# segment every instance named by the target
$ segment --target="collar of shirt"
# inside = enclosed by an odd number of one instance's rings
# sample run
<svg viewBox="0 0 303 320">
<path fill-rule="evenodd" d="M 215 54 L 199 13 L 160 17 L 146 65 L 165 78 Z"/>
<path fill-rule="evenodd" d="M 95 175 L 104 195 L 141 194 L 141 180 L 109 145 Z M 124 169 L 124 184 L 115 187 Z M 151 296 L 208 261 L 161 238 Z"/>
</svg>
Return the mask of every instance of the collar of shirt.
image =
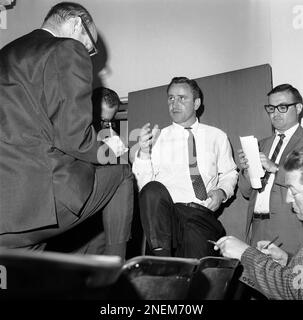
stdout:
<svg viewBox="0 0 303 320">
<path fill-rule="evenodd" d="M 55 37 L 57 37 L 53 32 L 46 28 L 41 28 L 41 29 L 46 31 L 50 33 Z"/>
<path fill-rule="evenodd" d="M 299 123 L 298 123 L 292 127 L 284 132 L 282 132 L 286 135 L 285 136 L 284 140 L 289 140 L 295 132 L 299 126 Z M 275 130 L 276 137 L 279 133 L 280 134 L 282 133 L 277 130 Z"/>
<path fill-rule="evenodd" d="M 198 129 L 199 123 L 197 118 L 196 117 L 196 121 L 190 126 L 192 129 L 193 134 L 195 135 Z M 182 126 L 174 122 L 172 123 L 174 130 L 176 130 L 180 132 L 185 130 L 186 129 Z"/>
</svg>

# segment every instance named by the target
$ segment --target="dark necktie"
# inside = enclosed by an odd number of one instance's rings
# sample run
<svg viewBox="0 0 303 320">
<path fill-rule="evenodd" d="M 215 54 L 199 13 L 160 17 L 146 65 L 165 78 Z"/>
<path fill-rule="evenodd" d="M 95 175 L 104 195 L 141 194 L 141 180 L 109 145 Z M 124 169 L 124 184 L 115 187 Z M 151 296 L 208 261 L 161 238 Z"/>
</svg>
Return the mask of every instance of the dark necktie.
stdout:
<svg viewBox="0 0 303 320">
<path fill-rule="evenodd" d="M 188 128 L 184 128 L 187 129 L 189 133 L 188 142 L 188 147 L 189 165 L 190 175 L 194 191 L 196 196 L 199 200 L 203 200 L 207 199 L 207 194 L 205 186 L 197 165 L 196 152 L 196 148 L 195 139 L 191 130 L 192 128 L 190 127 Z"/>
<path fill-rule="evenodd" d="M 281 147 L 283 143 L 283 139 L 285 138 L 285 134 L 278 134 L 278 135 L 280 138 L 277 145 L 276 146 L 274 151 L 272 155 L 270 160 L 273 162 L 275 162 L 278 155 L 280 151 Z M 262 188 L 258 190 L 260 191 L 258 192 L 262 192 L 264 190 L 269 178 L 270 174 L 267 170 L 264 176 L 261 181 L 262 185 Z"/>
</svg>

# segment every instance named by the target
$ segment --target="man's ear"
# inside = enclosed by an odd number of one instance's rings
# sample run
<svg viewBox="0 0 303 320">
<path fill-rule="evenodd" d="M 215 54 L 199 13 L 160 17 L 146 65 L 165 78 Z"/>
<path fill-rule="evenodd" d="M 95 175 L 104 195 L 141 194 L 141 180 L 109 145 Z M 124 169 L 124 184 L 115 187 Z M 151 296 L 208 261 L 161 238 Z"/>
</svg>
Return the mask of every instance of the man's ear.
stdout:
<svg viewBox="0 0 303 320">
<path fill-rule="evenodd" d="M 302 111 L 303 107 L 302 103 L 297 103 L 296 106 L 297 114 L 299 115 Z"/>
<path fill-rule="evenodd" d="M 73 31 L 76 32 L 82 31 L 82 22 L 80 17 L 74 17 L 71 22 L 73 27 Z"/>
<path fill-rule="evenodd" d="M 200 98 L 196 98 L 194 102 L 194 109 L 197 110 L 198 110 L 201 104 L 201 99 Z"/>
</svg>

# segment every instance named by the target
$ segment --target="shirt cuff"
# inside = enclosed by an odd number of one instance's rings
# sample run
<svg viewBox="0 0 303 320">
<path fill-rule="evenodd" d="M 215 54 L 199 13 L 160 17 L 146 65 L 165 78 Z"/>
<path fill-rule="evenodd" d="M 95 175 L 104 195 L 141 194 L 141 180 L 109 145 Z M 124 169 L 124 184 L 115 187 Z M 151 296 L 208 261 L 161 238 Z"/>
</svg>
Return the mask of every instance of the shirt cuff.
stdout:
<svg viewBox="0 0 303 320">
<path fill-rule="evenodd" d="M 217 190 L 222 190 L 225 196 L 224 201 L 223 199 L 222 203 L 225 203 L 231 196 L 227 189 L 228 188 L 221 187 L 223 186 L 218 185 L 217 188 Z"/>
</svg>

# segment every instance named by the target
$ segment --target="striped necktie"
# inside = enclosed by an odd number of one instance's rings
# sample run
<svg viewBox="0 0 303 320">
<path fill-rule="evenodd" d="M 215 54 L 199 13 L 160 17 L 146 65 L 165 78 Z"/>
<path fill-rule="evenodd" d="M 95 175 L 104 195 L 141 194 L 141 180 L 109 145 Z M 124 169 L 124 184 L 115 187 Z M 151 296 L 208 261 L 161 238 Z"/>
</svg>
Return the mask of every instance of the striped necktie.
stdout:
<svg viewBox="0 0 303 320">
<path fill-rule="evenodd" d="M 196 152 L 196 148 L 195 139 L 191 130 L 192 128 L 190 127 L 188 128 L 184 128 L 189 131 L 188 142 L 188 150 L 189 164 L 190 176 L 195 194 L 198 199 L 202 201 L 203 200 L 207 199 L 207 194 L 205 186 L 197 165 Z"/>
<path fill-rule="evenodd" d="M 281 149 L 283 142 L 284 137 L 285 139 L 285 134 L 278 134 L 278 135 L 280 138 L 270 159 L 273 162 L 275 162 L 278 155 Z M 270 176 L 270 174 L 271 172 L 266 171 L 265 175 L 264 176 L 261 181 L 262 185 L 261 189 L 259 189 L 259 192 L 262 192 L 264 190 Z"/>
</svg>

